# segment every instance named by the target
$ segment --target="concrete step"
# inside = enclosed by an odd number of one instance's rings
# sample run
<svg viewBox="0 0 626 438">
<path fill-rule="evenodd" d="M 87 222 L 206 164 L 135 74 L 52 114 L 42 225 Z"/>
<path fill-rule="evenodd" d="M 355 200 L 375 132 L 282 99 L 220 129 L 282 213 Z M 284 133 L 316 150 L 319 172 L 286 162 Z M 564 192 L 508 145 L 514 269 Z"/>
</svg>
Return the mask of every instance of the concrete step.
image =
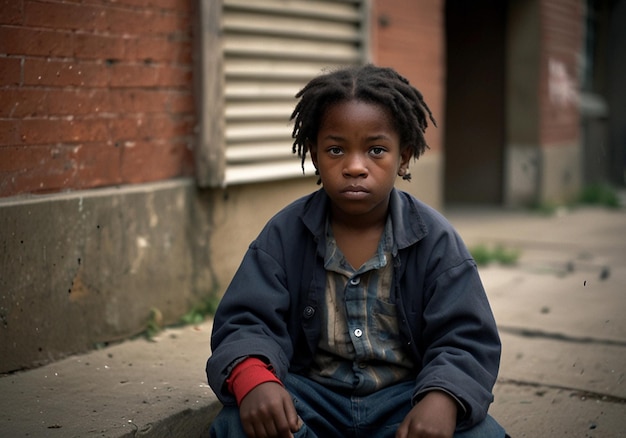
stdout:
<svg viewBox="0 0 626 438">
<path fill-rule="evenodd" d="M 6 375 L 0 378 L 0 437 L 105 437 L 109 438 L 136 437 L 207 437 L 209 425 L 222 406 L 207 384 L 204 370 L 206 361 L 210 354 L 210 337 L 212 322 L 208 321 L 200 325 L 166 329 L 151 341 L 142 338 L 128 341 L 83 355 L 73 356 L 37 369 Z"/>
</svg>

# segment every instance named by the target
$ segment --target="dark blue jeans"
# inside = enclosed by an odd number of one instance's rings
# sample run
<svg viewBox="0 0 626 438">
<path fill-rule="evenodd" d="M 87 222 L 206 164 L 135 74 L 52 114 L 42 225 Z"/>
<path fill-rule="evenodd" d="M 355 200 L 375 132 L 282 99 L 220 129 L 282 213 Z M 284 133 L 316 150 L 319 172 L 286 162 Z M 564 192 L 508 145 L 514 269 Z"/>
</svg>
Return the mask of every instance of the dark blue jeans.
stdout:
<svg viewBox="0 0 626 438">
<path fill-rule="evenodd" d="M 413 387 L 413 381 L 392 386 L 365 397 L 347 396 L 341 395 L 307 378 L 297 375 L 289 374 L 283 383 L 293 398 L 297 411 L 305 425 L 295 434 L 295 438 L 342 438 L 346 437 L 361 438 L 379 438 L 394 437 L 399 426 L 411 408 L 410 399 Z M 213 422 L 210 433 L 212 438 L 245 438 L 237 407 L 224 407 Z M 505 438 L 505 431 L 492 417 L 488 416 L 485 420 L 471 429 L 455 433 L 454 438 Z"/>
</svg>

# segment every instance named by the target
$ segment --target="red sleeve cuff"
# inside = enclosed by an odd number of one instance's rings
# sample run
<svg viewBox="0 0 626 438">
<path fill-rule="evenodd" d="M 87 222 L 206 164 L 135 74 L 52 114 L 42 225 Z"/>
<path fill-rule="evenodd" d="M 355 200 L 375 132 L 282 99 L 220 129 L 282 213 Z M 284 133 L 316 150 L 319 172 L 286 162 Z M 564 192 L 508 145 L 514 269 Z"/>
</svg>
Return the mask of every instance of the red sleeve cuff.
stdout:
<svg viewBox="0 0 626 438">
<path fill-rule="evenodd" d="M 228 389 L 235 397 L 238 405 L 240 405 L 241 401 L 251 390 L 262 383 L 271 382 L 282 384 L 276 376 L 270 369 L 271 366 L 266 364 L 258 358 L 250 357 L 235 366 L 227 380 Z"/>
</svg>

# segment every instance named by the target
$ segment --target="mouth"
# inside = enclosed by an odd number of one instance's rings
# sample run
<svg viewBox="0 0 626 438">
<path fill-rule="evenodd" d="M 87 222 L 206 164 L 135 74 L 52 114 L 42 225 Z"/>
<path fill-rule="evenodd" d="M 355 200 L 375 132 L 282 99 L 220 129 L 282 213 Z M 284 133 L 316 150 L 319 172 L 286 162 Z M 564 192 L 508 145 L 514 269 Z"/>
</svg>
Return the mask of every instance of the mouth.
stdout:
<svg viewBox="0 0 626 438">
<path fill-rule="evenodd" d="M 342 193 L 355 192 L 360 192 L 369 193 L 369 190 L 363 186 L 359 185 L 351 185 L 346 187 L 341 190 Z"/>
<path fill-rule="evenodd" d="M 360 199 L 367 196 L 370 192 L 365 187 L 361 186 L 353 185 L 355 186 L 349 186 L 344 188 L 339 192 L 347 198 L 354 199 Z"/>
</svg>

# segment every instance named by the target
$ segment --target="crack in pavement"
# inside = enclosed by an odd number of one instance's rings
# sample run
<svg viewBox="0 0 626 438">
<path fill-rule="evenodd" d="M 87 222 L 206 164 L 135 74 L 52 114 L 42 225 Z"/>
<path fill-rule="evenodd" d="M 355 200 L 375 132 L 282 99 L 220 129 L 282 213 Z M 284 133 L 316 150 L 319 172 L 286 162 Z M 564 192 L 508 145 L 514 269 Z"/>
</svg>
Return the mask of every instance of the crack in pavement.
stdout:
<svg viewBox="0 0 626 438">
<path fill-rule="evenodd" d="M 583 337 L 571 336 L 555 332 L 548 332 L 541 330 L 515 327 L 505 326 L 498 326 L 498 331 L 527 338 L 536 338 L 556 340 L 565 342 L 583 344 L 590 344 L 626 347 L 626 341 L 611 339 L 605 339 L 589 337 Z"/>
<path fill-rule="evenodd" d="M 618 397 L 612 395 L 575 388 L 559 385 L 535 382 L 504 378 L 498 378 L 496 382 L 500 385 L 507 385 L 529 387 L 541 389 L 541 388 L 561 390 L 573 392 L 570 395 L 579 397 L 582 400 L 588 399 L 617 404 L 626 404 L 626 398 Z M 537 392 L 536 395 L 540 396 L 544 395 Z"/>
</svg>

